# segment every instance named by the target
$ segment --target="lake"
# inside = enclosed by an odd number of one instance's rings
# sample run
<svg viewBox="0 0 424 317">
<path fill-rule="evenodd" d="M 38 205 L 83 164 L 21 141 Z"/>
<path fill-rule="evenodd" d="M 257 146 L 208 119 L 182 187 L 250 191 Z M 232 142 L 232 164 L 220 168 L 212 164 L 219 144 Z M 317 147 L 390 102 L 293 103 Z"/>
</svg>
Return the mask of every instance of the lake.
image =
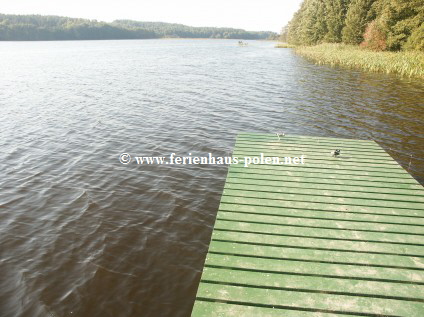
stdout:
<svg viewBox="0 0 424 317">
<path fill-rule="evenodd" d="M 302 135 L 367 139 L 374 139 L 407 169 L 420 182 L 424 184 L 424 81 L 382 74 L 374 74 L 315 65 L 296 55 L 289 49 L 275 49 L 272 41 L 250 41 L 247 47 L 239 47 L 236 40 L 122 40 L 116 41 L 24 42 L 0 42 L 0 217 L 0 316 L 50 316 L 118 317 L 137 316 L 189 316 L 193 304 L 227 171 L 226 165 L 154 165 L 120 164 L 120 153 L 128 153 L 134 156 L 203 155 L 226 156 L 231 152 L 237 132 L 284 133 Z"/>
</svg>

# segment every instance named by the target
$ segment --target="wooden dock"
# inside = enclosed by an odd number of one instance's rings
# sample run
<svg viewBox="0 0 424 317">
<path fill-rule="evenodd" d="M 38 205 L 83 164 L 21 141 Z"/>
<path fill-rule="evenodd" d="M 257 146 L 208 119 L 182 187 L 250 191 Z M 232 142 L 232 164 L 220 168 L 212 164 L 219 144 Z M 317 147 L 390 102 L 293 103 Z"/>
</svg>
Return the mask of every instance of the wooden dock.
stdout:
<svg viewBox="0 0 424 317">
<path fill-rule="evenodd" d="M 283 136 L 280 141 L 275 134 L 238 134 L 233 157 L 258 157 L 261 153 L 269 157 L 289 157 L 305 155 L 305 165 L 251 165 L 245 168 L 242 163 L 230 166 L 193 310 L 191 316 L 253 316 L 393 316 L 424 317 L 424 189 L 374 141 L 294 136 Z M 341 148 L 340 157 L 333 157 L 330 152 Z"/>
</svg>

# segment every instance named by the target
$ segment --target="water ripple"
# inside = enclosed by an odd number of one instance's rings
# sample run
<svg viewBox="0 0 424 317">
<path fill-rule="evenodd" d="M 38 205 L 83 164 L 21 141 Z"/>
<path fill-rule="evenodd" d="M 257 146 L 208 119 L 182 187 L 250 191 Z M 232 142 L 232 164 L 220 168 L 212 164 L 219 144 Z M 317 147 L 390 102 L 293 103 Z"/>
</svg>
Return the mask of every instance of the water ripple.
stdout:
<svg viewBox="0 0 424 317">
<path fill-rule="evenodd" d="M 0 271 L 0 316 L 189 316 L 227 172 L 226 166 L 153 166 L 121 165 L 118 160 L 119 154 L 125 152 L 140 156 L 166 156 L 171 153 L 201 155 L 227 156 L 233 147 L 235 135 L 242 131 L 273 133 L 277 131 L 305 135 L 374 139 L 391 153 L 405 167 L 412 161 L 410 172 L 424 183 L 424 103 L 424 83 L 387 75 L 365 73 L 314 65 L 285 49 L 273 50 L 273 43 L 252 41 L 248 47 L 239 48 L 232 40 L 148 40 L 142 41 L 113 41 L 0 43 L 0 126 L 0 187 Z"/>
</svg>

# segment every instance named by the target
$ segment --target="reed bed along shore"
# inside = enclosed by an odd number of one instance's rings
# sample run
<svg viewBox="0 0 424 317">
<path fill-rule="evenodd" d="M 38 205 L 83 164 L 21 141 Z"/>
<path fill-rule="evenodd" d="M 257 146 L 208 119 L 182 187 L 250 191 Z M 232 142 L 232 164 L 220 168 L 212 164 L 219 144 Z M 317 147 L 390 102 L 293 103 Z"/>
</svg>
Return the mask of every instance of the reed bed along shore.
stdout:
<svg viewBox="0 0 424 317">
<path fill-rule="evenodd" d="M 295 46 L 290 44 L 284 43 L 277 43 L 275 46 L 275 48 L 295 48 Z"/>
<path fill-rule="evenodd" d="M 412 51 L 398 52 L 377 52 L 366 50 L 356 46 L 340 44 L 322 44 L 315 46 L 299 46 L 295 48 L 295 52 L 319 64 L 328 64 L 332 66 L 340 66 L 355 69 L 361 69 L 372 72 L 395 73 L 403 76 L 410 77 L 420 78 L 424 79 L 424 53 Z"/>
</svg>

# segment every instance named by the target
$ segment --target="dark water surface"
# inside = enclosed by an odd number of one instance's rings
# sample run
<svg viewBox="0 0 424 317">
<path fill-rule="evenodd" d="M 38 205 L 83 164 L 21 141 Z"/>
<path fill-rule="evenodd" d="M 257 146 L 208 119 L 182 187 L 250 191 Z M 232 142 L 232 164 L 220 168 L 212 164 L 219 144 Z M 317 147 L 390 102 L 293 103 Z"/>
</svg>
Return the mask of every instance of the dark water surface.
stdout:
<svg viewBox="0 0 424 317">
<path fill-rule="evenodd" d="M 235 40 L 138 40 L 130 41 L 34 42 L 0 42 L 0 317 L 73 316 L 93 317 L 160 316 L 189 316 L 193 303 L 227 170 L 227 166 L 168 166 L 122 165 L 118 159 L 121 152 L 142 156 L 165 156 L 171 153 L 201 155 L 225 156 L 233 146 L 236 133 L 243 131 L 273 133 L 277 131 L 303 135 L 373 139 L 387 149 L 403 166 L 408 166 L 412 154 L 411 174 L 424 183 L 424 82 L 385 75 L 349 71 L 314 65 L 285 49 L 273 49 L 273 43 L 251 41 L 249 47 L 238 47 Z"/>
</svg>

